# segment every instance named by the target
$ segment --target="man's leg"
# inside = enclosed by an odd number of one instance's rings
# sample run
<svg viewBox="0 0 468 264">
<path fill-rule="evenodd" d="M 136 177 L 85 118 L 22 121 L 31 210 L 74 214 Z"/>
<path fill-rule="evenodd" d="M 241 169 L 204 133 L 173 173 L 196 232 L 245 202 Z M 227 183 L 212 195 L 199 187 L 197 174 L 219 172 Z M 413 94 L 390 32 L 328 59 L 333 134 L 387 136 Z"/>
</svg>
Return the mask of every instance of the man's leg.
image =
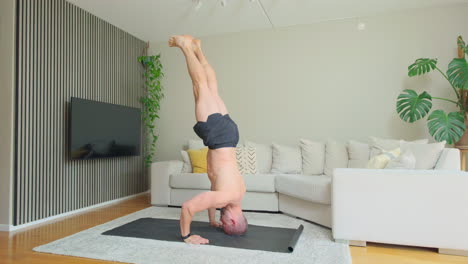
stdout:
<svg viewBox="0 0 468 264">
<path fill-rule="evenodd" d="M 192 80 L 194 99 L 195 97 L 195 113 L 197 121 L 206 121 L 209 114 L 220 112 L 220 110 L 215 96 L 213 96 L 208 86 L 207 75 L 204 68 L 199 61 L 194 52 L 192 42 L 192 37 L 183 35 L 185 36 L 173 36 L 169 41 L 169 46 L 176 46 L 181 49 L 185 57 L 188 71 Z"/>
<path fill-rule="evenodd" d="M 218 93 L 218 84 L 215 71 L 212 67 L 208 62 L 204 54 L 201 49 L 201 42 L 199 39 L 195 39 L 194 38 L 193 43 L 194 52 L 200 63 L 204 69 L 206 74 L 208 87 L 215 98 L 220 111 L 223 115 L 228 113 L 228 111 L 223 101 L 220 97 Z"/>
</svg>

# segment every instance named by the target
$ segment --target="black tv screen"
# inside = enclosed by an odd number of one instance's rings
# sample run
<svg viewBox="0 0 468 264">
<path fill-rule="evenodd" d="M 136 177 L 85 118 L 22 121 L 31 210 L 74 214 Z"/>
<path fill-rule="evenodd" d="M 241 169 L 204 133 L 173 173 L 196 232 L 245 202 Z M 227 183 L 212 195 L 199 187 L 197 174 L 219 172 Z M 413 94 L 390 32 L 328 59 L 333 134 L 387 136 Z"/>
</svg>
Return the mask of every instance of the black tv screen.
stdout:
<svg viewBox="0 0 468 264">
<path fill-rule="evenodd" d="M 71 102 L 70 127 L 70 153 L 71 159 L 90 159 L 121 156 L 136 156 L 140 155 L 141 124 L 141 114 L 140 109 L 72 97 Z"/>
</svg>

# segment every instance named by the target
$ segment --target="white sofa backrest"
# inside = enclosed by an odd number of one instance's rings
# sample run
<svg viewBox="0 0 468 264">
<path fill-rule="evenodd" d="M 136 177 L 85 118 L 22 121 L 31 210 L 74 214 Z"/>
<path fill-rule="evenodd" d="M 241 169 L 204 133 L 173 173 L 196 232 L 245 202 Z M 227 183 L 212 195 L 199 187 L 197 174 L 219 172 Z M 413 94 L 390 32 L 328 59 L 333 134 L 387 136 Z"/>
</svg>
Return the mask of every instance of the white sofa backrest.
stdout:
<svg viewBox="0 0 468 264">
<path fill-rule="evenodd" d="M 325 158 L 324 170 L 329 177 L 335 167 L 333 164 L 339 164 L 336 162 L 327 161 L 327 156 L 342 157 L 348 157 L 348 168 L 365 168 L 368 160 L 365 160 L 366 153 L 363 148 L 367 145 L 369 149 L 369 156 L 370 154 L 370 146 L 366 143 L 360 143 L 352 140 L 345 143 L 333 142 L 326 142 L 333 145 L 340 145 L 347 146 L 344 148 L 334 147 L 333 150 L 334 151 L 333 155 L 326 155 L 326 149 L 324 154 Z M 454 148 L 444 148 L 438 160 L 434 169 L 437 170 L 460 170 L 460 153 L 458 149 Z M 257 168 L 260 173 L 270 173 L 273 160 L 272 159 L 272 144 L 261 144 L 249 141 L 245 141 L 246 145 L 251 145 L 259 148 L 259 153 L 257 153 Z M 202 140 L 189 140 L 189 147 L 196 148 L 203 147 L 203 144 Z M 350 153 L 350 149 L 349 142 L 353 142 L 354 155 Z M 335 152 L 337 151 L 342 151 L 342 154 Z M 240 144 L 237 146 L 242 146 L 245 144 Z M 353 155 L 357 159 L 353 160 Z M 340 167 L 345 167 L 342 163 Z"/>
</svg>

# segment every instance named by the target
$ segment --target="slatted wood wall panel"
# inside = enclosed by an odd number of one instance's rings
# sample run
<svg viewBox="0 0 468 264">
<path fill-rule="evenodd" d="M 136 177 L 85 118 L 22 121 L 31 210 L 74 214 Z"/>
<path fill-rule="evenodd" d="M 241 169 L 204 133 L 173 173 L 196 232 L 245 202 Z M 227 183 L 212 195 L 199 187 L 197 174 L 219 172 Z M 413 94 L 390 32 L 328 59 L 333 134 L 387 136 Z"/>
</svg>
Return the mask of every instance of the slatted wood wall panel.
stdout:
<svg viewBox="0 0 468 264">
<path fill-rule="evenodd" d="M 142 41 L 87 12 L 63 0 L 18 0 L 17 9 L 17 118 L 15 204 L 15 226 L 145 191 L 149 188 L 143 156 L 74 161 L 69 158 L 68 122 L 70 97 L 75 97 L 140 108 L 139 98 L 143 95 L 143 69 L 136 60 L 146 44 Z"/>
</svg>

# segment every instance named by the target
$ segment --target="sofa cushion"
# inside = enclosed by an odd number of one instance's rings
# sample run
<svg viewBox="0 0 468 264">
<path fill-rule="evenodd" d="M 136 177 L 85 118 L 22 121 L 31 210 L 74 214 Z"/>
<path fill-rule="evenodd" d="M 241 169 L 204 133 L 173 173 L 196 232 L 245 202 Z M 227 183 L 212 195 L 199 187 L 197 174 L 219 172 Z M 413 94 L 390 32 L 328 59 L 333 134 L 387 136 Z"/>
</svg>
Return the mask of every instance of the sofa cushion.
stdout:
<svg viewBox="0 0 468 264">
<path fill-rule="evenodd" d="M 256 148 L 257 169 L 259 173 L 270 173 L 272 166 L 272 148 L 271 144 L 261 144 L 250 141 L 245 141 L 245 146 L 252 146 Z"/>
<path fill-rule="evenodd" d="M 305 139 L 300 139 L 300 144 L 302 156 L 302 174 L 309 175 L 322 175 L 324 171 L 325 159 L 325 143 L 321 142 L 316 142 Z"/>
<path fill-rule="evenodd" d="M 370 136 L 371 146 L 371 151 L 370 156 L 371 158 L 380 154 L 384 151 L 389 151 L 399 147 L 402 142 L 421 144 L 426 144 L 428 143 L 428 139 L 422 139 L 411 141 L 407 141 L 400 139 L 387 139 Z"/>
<path fill-rule="evenodd" d="M 347 168 L 348 164 L 348 154 L 347 149 L 345 144 L 335 141 L 329 138 L 326 143 L 325 156 L 325 163 L 324 174 L 328 176 L 333 176 L 333 170 L 336 168 Z"/>
<path fill-rule="evenodd" d="M 400 148 L 396 148 L 396 149 L 389 151 L 384 151 L 380 154 L 371 158 L 367 164 L 366 168 L 369 169 L 382 169 L 386 167 L 389 162 L 389 161 L 397 159 L 400 156 L 401 152 Z"/>
<path fill-rule="evenodd" d="M 349 140 L 347 144 L 348 156 L 349 154 L 348 168 L 366 168 L 366 166 L 370 158 L 370 145 L 366 143 L 359 142 L 354 140 Z"/>
<path fill-rule="evenodd" d="M 287 146 L 274 143 L 272 145 L 273 152 L 272 159 L 272 167 L 271 172 L 274 173 L 300 174 L 302 171 L 302 163 L 301 150 L 299 146 Z"/>
<path fill-rule="evenodd" d="M 403 151 L 396 159 L 394 159 L 389 161 L 386 166 L 385 169 L 415 169 L 416 165 L 416 159 L 414 155 L 410 149 Z"/>
<path fill-rule="evenodd" d="M 257 169 L 256 148 L 252 146 L 241 146 L 236 148 L 236 154 L 237 162 L 239 169 L 239 170 L 242 175 L 249 174 L 256 174 L 258 173 Z"/>
<path fill-rule="evenodd" d="M 318 203 L 325 204 L 331 204 L 331 177 L 325 175 L 315 176 L 300 175 L 286 174 L 281 174 L 276 176 L 276 191 L 282 194 L 284 194 L 301 199 Z"/>
<path fill-rule="evenodd" d="M 192 166 L 188 152 L 184 150 L 181 150 L 181 153 L 182 159 L 184 163 L 182 168 L 182 172 L 185 173 L 191 173 L 192 171 Z"/>
<path fill-rule="evenodd" d="M 410 150 L 414 154 L 416 162 L 415 167 L 417 169 L 421 169 L 425 170 L 432 169 L 435 167 L 438 160 L 446 144 L 446 141 L 439 142 L 430 144 L 420 144 L 404 142 L 401 142 L 401 151 L 404 152 Z"/>
<path fill-rule="evenodd" d="M 211 184 L 208 178 L 206 173 L 181 173 L 170 175 L 170 180 L 169 184 L 171 188 L 182 189 L 191 189 L 210 190 Z M 271 174 L 247 174 L 243 176 L 247 191 L 250 192 L 275 192 L 275 175 Z"/>
<path fill-rule="evenodd" d="M 192 172 L 197 173 L 206 173 L 207 171 L 207 157 L 208 149 L 209 148 L 205 147 L 204 148 L 196 150 L 195 149 L 191 149 L 187 150 L 187 151 L 189 155 L 192 166 Z"/>
</svg>

